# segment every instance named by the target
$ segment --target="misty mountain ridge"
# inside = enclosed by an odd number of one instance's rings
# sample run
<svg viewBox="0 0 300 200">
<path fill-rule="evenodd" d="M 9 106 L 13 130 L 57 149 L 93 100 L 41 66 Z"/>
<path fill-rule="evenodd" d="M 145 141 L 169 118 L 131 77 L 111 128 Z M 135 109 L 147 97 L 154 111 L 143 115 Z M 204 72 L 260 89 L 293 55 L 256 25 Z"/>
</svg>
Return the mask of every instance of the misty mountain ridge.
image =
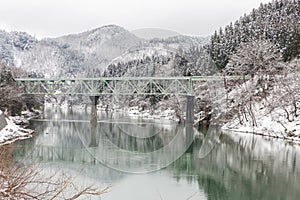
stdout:
<svg viewBox="0 0 300 200">
<path fill-rule="evenodd" d="M 165 29 L 157 28 L 142 28 L 140 29 L 136 29 L 131 31 L 131 33 L 135 34 L 138 37 L 146 39 L 162 38 L 165 39 L 165 38 L 177 36 L 181 35 L 183 35 L 179 33 L 174 31 Z"/>
<path fill-rule="evenodd" d="M 169 56 L 171 52 L 176 52 L 185 50 L 195 46 L 202 46 L 208 42 L 208 40 L 200 37 L 181 36 L 177 36 L 166 38 L 157 38 L 149 40 L 138 37 L 124 28 L 114 25 L 101 26 L 102 27 L 76 34 L 72 34 L 54 38 L 47 38 L 39 40 L 24 32 L 10 32 L 0 31 L 0 58 L 3 63 L 8 66 L 14 66 L 22 68 L 34 77 L 42 76 L 47 77 L 95 77 L 102 76 L 107 68 L 109 66 L 117 60 L 125 65 L 136 60 L 138 51 L 140 61 L 147 57 L 160 57 Z"/>
</svg>

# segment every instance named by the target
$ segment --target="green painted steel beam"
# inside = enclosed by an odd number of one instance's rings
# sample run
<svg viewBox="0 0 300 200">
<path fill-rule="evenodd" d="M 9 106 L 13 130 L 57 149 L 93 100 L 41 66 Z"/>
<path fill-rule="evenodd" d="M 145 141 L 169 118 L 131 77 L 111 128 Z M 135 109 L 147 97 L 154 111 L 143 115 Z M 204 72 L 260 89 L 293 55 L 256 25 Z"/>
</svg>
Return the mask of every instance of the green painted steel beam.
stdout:
<svg viewBox="0 0 300 200">
<path fill-rule="evenodd" d="M 235 76 L 195 76 L 191 77 L 110 77 L 88 78 L 21 78 L 15 79 L 24 90 L 24 94 L 57 94 L 80 95 L 96 96 L 99 95 L 131 95 L 135 94 L 142 95 L 166 95 L 170 94 L 185 95 L 194 95 L 194 83 L 198 81 L 219 80 L 228 80 L 249 79 L 249 77 Z"/>
</svg>

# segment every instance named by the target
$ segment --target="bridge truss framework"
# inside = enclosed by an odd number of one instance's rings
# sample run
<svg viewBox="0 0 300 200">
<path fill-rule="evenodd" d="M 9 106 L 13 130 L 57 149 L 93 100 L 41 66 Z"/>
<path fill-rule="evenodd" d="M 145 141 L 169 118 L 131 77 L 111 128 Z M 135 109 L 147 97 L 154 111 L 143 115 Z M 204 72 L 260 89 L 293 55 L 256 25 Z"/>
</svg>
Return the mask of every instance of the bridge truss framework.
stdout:
<svg viewBox="0 0 300 200">
<path fill-rule="evenodd" d="M 15 79 L 24 90 L 24 94 L 50 94 L 81 95 L 93 96 L 108 95 L 132 95 L 136 94 L 145 95 L 166 95 L 170 94 L 185 95 L 194 95 L 194 83 L 198 81 L 238 79 L 242 78 L 238 76 L 226 76 L 228 77 L 220 76 L 195 76 L 191 77 L 110 77 L 88 78 L 23 78 Z"/>
</svg>

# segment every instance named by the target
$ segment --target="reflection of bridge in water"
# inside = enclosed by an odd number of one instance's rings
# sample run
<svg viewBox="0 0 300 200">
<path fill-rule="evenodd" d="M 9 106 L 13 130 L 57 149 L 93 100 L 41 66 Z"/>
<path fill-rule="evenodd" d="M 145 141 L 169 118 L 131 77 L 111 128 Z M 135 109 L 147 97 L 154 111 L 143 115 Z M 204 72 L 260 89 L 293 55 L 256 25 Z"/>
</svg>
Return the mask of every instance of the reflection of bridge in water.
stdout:
<svg viewBox="0 0 300 200">
<path fill-rule="evenodd" d="M 67 120 L 55 121 L 39 119 L 34 122 L 41 124 L 35 129 L 42 134 L 36 136 L 35 143 L 35 147 L 31 150 L 29 150 L 27 156 L 34 160 L 36 159 L 42 162 L 46 162 L 53 161 L 58 162 L 62 161 L 67 162 L 98 164 L 104 165 L 117 170 L 137 173 L 158 170 L 171 164 L 186 152 L 194 140 L 194 134 L 197 130 L 190 126 L 183 126 L 176 124 L 171 125 L 147 122 L 143 121 L 139 122 L 133 122 L 120 119 L 116 120 L 102 120 L 98 121 L 95 107 L 93 105 L 91 120 Z M 44 122 L 48 125 L 43 125 Z"/>
<path fill-rule="evenodd" d="M 117 169 L 120 171 L 132 172 L 136 173 L 141 172 L 145 172 L 157 170 L 167 166 L 172 163 L 184 154 L 193 141 L 193 138 L 186 137 L 185 132 L 176 134 L 172 141 L 162 141 L 162 138 L 156 137 L 157 139 L 140 140 L 132 138 L 127 138 L 123 135 L 119 137 L 114 137 L 113 142 L 108 138 L 105 133 L 97 133 L 95 141 L 91 135 L 91 141 L 83 141 L 83 143 L 90 144 L 96 141 L 98 142 L 97 146 L 91 147 L 82 145 L 81 147 L 63 146 L 35 145 L 34 149 L 30 150 L 27 156 L 33 160 L 37 160 L 40 162 L 60 162 L 83 163 L 94 165 L 104 165 L 110 168 Z M 151 149 L 153 146 L 157 148 L 156 150 Z M 119 143 L 115 143 L 115 141 L 119 141 Z M 183 129 L 179 130 L 183 132 Z M 162 146 L 166 143 L 166 146 Z"/>
</svg>

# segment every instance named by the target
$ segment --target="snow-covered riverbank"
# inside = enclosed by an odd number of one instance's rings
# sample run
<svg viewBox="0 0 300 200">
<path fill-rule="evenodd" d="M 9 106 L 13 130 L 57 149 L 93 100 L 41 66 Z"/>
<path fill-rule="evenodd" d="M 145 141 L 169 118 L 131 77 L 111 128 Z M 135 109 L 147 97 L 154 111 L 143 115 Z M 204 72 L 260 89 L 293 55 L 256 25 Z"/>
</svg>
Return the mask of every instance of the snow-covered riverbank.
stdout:
<svg viewBox="0 0 300 200">
<path fill-rule="evenodd" d="M 9 144 L 17 140 L 27 139 L 28 138 L 32 137 L 32 136 L 34 132 L 33 130 L 21 128 L 21 127 L 15 124 L 9 119 L 6 118 L 7 124 L 0 132 L 0 146 L 5 144 Z"/>
<path fill-rule="evenodd" d="M 270 114 L 263 116 L 264 115 L 257 116 L 257 125 L 255 126 L 250 125 L 252 124 L 240 124 L 238 119 L 236 118 L 233 120 L 225 124 L 222 128 L 222 130 L 229 131 L 231 131 L 243 133 L 247 133 L 265 136 L 284 139 L 287 140 L 300 142 L 300 118 L 298 118 L 291 122 L 287 121 L 283 119 L 283 115 L 279 116 L 281 115 L 277 113 L 276 114 L 272 113 L 274 114 Z"/>
<path fill-rule="evenodd" d="M 20 116 L 14 117 L 8 117 L 10 118 L 5 117 L 2 115 L 4 117 L 0 119 L 2 120 L 3 128 L 0 127 L 0 146 L 7 144 L 9 144 L 15 142 L 16 140 L 20 140 L 29 138 L 33 136 L 34 132 L 34 130 L 28 129 L 22 127 L 23 125 L 28 123 L 28 120 L 22 116 L 21 118 Z M 1 110 L 1 112 L 0 114 L 3 114 Z M 25 114 L 28 112 L 24 113 Z"/>
<path fill-rule="evenodd" d="M 236 116 L 235 118 L 224 125 L 222 127 L 223 130 L 230 131 L 260 135 L 287 140 L 300 142 L 300 116 L 294 117 L 293 120 L 287 120 L 285 111 L 281 108 L 277 108 L 270 112 L 269 108 L 265 108 L 258 106 L 261 104 L 257 103 L 253 108 L 253 112 L 255 116 L 255 125 L 253 125 L 251 120 L 241 123 L 239 118 Z"/>
</svg>

